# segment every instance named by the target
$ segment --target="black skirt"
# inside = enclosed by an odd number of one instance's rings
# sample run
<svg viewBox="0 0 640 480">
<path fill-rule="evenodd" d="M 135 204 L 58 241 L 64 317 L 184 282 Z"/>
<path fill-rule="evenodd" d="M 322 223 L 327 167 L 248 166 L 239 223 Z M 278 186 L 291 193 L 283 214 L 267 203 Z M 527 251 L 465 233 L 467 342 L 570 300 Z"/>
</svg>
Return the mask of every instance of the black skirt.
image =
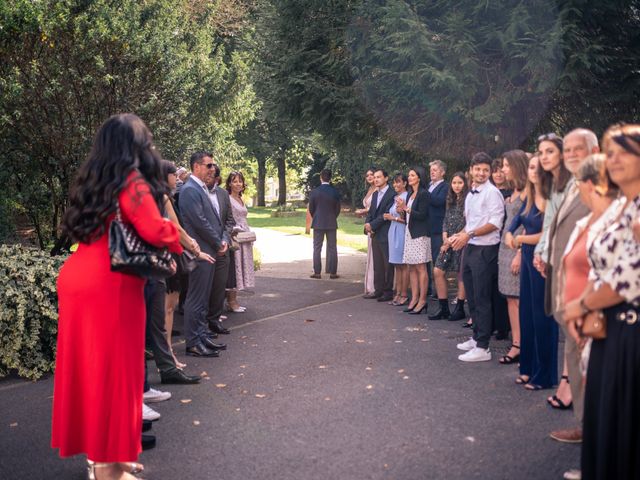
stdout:
<svg viewBox="0 0 640 480">
<path fill-rule="evenodd" d="M 629 304 L 625 303 L 604 310 L 607 320 L 607 339 L 593 342 L 587 375 L 585 397 L 582 456 L 581 464 L 583 480 L 636 479 L 640 478 L 640 309 Z"/>
</svg>

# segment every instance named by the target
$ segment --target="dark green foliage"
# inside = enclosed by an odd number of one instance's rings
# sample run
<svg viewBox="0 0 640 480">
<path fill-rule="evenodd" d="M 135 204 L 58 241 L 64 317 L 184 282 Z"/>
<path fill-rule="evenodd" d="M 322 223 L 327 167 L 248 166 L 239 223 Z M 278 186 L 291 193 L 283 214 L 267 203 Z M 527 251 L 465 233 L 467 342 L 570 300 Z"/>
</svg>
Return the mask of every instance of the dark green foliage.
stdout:
<svg viewBox="0 0 640 480">
<path fill-rule="evenodd" d="M 57 325 L 58 320 L 56 282 L 59 270 L 65 258 L 61 257 L 52 257 L 38 249 L 19 246 L 0 245 L 0 331 L 0 378 L 13 371 L 22 377 L 34 380 L 53 370 L 55 360 Z"/>
</svg>

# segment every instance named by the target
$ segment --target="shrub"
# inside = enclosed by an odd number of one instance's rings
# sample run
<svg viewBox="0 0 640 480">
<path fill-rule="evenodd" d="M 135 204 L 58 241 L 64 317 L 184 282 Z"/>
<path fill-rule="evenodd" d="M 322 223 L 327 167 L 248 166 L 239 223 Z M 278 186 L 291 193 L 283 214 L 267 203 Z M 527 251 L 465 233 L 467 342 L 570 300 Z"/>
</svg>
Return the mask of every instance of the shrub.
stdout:
<svg viewBox="0 0 640 480">
<path fill-rule="evenodd" d="M 0 378 L 13 371 L 23 377 L 34 380 L 53 370 L 55 359 L 58 314 L 56 284 L 59 270 L 66 257 L 52 257 L 40 250 L 19 245 L 0 245 L 0 327 Z"/>
</svg>

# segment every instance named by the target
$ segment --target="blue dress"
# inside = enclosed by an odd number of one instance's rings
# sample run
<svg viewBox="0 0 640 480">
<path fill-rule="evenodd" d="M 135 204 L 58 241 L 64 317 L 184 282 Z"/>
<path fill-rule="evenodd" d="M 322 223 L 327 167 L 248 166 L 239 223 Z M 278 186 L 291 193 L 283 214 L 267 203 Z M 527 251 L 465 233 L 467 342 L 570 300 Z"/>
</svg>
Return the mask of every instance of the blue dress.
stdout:
<svg viewBox="0 0 640 480">
<path fill-rule="evenodd" d="M 520 299 L 519 310 L 521 333 L 520 368 L 520 374 L 530 377 L 529 383 L 544 388 L 550 388 L 558 382 L 558 325 L 553 317 L 546 315 L 544 311 L 545 280 L 535 268 L 533 264 L 535 245 L 523 244 L 520 277 Z M 534 204 L 529 212 L 525 215 L 524 211 L 527 204 L 526 200 L 508 228 L 512 234 L 522 225 L 526 231 L 522 234 L 529 235 L 541 232 L 543 224 L 544 215 Z"/>
<path fill-rule="evenodd" d="M 403 258 L 406 224 L 401 222 L 392 221 L 388 232 L 389 252 L 389 263 L 394 264 L 403 264 Z M 389 211 L 390 214 L 394 217 L 399 217 L 400 215 L 396 209 L 395 200 Z M 406 202 L 407 196 L 407 192 L 404 192 L 396 196 L 394 200 L 400 197 Z"/>
</svg>

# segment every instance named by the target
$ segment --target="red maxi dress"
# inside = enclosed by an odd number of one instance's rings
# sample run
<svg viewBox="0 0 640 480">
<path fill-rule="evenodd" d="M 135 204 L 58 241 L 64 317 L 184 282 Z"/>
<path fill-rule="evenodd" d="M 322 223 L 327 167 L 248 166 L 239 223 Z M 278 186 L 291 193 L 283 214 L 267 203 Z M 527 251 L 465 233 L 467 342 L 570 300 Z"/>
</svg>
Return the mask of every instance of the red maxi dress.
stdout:
<svg viewBox="0 0 640 480">
<path fill-rule="evenodd" d="M 57 284 L 59 303 L 59 316 L 53 405 L 52 448 L 59 448 L 59 456 L 66 457 L 82 453 L 95 462 L 135 462 L 141 450 L 141 434 L 144 370 L 145 317 L 144 278 L 110 271 L 108 235 L 104 234 L 92 244 L 80 244 L 61 269 Z M 163 219 L 146 183 L 137 172 L 133 172 L 119 197 L 119 202 L 123 221 L 132 224 L 143 239 L 157 247 L 168 246 L 173 252 L 181 252 L 178 230 L 170 221 Z"/>
</svg>

